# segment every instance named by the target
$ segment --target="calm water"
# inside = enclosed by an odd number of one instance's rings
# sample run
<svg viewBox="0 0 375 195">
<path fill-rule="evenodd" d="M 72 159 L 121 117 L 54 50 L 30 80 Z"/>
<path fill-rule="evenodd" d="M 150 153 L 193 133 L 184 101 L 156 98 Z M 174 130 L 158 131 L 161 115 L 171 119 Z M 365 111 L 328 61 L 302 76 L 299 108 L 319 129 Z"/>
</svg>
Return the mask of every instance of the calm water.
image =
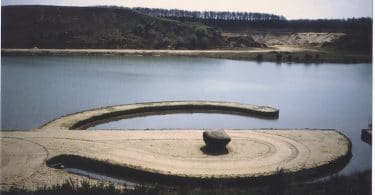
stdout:
<svg viewBox="0 0 375 195">
<path fill-rule="evenodd" d="M 280 116 L 278 120 L 265 120 L 219 114 L 181 114 L 154 116 L 124 120 L 101 125 L 94 127 L 100 129 L 135 128 L 262 128 L 268 127 L 281 128 L 337 128 L 353 141 L 353 157 L 350 163 L 342 172 L 344 174 L 371 168 L 371 147 L 360 140 L 361 129 L 366 128 L 371 119 L 372 68 L 370 64 L 345 65 L 341 64 L 325 64 L 319 65 L 259 63 L 254 62 L 203 58 L 167 57 L 75 56 L 52 56 L 46 57 L 36 56 L 34 57 L 2 57 L 2 114 L 2 129 L 25 129 L 36 128 L 49 121 L 62 115 L 87 109 L 118 104 L 153 101 L 180 100 L 210 100 L 229 101 L 272 106 L 280 109 Z"/>
</svg>

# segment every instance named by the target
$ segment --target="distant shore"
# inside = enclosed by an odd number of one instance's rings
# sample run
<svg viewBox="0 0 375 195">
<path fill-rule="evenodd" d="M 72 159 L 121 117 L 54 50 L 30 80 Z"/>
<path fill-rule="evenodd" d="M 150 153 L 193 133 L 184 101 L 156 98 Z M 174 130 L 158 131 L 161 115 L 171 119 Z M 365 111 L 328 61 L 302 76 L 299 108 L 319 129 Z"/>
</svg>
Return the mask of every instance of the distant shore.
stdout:
<svg viewBox="0 0 375 195">
<path fill-rule="evenodd" d="M 307 48 L 281 45 L 267 48 L 253 48 L 237 50 L 227 50 L 223 49 L 207 50 L 155 50 L 133 49 L 38 49 L 40 48 L 27 49 L 1 48 L 1 56 L 28 55 L 114 55 L 137 56 L 178 56 L 201 57 L 205 57 L 229 59 L 247 60 L 272 62 L 301 63 L 371 63 L 372 59 L 371 54 L 326 50 L 322 50 L 315 48 Z"/>
</svg>

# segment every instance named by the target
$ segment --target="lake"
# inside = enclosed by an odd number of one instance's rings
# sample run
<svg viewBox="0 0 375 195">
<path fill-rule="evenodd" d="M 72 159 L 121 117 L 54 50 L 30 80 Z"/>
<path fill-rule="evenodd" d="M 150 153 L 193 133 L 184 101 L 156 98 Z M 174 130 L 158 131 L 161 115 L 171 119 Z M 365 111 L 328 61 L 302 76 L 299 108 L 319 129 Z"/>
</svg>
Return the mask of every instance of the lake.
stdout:
<svg viewBox="0 0 375 195">
<path fill-rule="evenodd" d="M 100 125 L 90 129 L 114 129 L 129 128 L 133 129 L 156 128 L 213 128 L 217 129 L 226 128 L 242 129 L 247 128 L 326 128 L 337 129 L 351 139 L 353 156 L 351 161 L 341 173 L 346 174 L 371 168 L 371 147 L 360 139 L 361 129 L 366 128 L 371 119 L 372 93 L 372 64 L 280 64 L 268 62 L 259 63 L 255 62 L 219 59 L 182 57 L 102 56 L 18 56 L 16 57 L 2 57 L 1 78 L 2 93 L 1 106 L 2 130 L 8 130 L 37 128 L 47 122 L 63 115 L 83 110 L 112 105 L 141 102 L 180 100 L 196 100 L 229 101 L 272 106 L 280 109 L 280 117 L 276 120 L 266 120 L 221 114 L 178 114 L 142 117 L 118 121 Z"/>
</svg>

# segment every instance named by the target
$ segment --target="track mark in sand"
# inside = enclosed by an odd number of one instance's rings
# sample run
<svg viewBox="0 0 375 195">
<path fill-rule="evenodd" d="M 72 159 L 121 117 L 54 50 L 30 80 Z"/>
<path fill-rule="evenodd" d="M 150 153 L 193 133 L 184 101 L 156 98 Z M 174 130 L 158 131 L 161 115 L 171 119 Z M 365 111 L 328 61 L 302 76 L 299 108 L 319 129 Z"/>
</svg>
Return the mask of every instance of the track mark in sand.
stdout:
<svg viewBox="0 0 375 195">
<path fill-rule="evenodd" d="M 1 147 L 1 181 L 8 181 L 5 183 L 1 182 L 2 185 L 8 183 L 16 183 L 21 182 L 31 176 L 41 168 L 46 160 L 48 156 L 48 150 L 43 146 L 37 143 L 27 140 L 19 138 L 7 137 L 3 137 L 0 141 Z"/>
</svg>

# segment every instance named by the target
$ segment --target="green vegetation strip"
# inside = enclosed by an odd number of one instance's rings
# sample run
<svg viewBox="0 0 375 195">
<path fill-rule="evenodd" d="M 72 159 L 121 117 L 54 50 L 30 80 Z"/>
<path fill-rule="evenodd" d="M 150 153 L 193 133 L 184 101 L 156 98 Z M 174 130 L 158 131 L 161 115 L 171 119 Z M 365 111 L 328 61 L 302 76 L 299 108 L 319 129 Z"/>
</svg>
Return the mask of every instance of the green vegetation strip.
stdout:
<svg viewBox="0 0 375 195">
<path fill-rule="evenodd" d="M 103 183 L 97 184 L 93 184 L 87 181 L 80 182 L 73 180 L 66 180 L 63 184 L 55 185 L 51 187 L 42 187 L 34 191 L 30 191 L 26 189 L 11 188 L 7 191 L 2 191 L 1 194 L 8 195 L 49 195 L 72 194 L 84 194 L 97 195 L 101 194 L 114 195 L 132 195 L 151 194 L 155 195 L 174 194 L 208 194 L 238 194 L 255 195 L 259 194 L 263 195 L 267 194 L 292 195 L 308 194 L 313 195 L 334 195 L 338 194 L 343 195 L 350 195 L 354 194 L 369 195 L 371 194 L 371 170 L 365 171 L 346 176 L 334 176 L 328 179 L 313 183 L 309 183 L 295 184 L 295 180 L 290 180 L 280 177 L 278 181 L 273 184 L 264 184 L 256 186 L 238 187 L 234 187 L 218 188 L 218 186 L 212 186 L 209 188 L 203 188 L 189 185 L 172 188 L 155 185 L 151 187 L 139 186 L 134 189 L 125 188 L 121 189 L 117 188 L 113 184 L 108 185 Z"/>
</svg>

